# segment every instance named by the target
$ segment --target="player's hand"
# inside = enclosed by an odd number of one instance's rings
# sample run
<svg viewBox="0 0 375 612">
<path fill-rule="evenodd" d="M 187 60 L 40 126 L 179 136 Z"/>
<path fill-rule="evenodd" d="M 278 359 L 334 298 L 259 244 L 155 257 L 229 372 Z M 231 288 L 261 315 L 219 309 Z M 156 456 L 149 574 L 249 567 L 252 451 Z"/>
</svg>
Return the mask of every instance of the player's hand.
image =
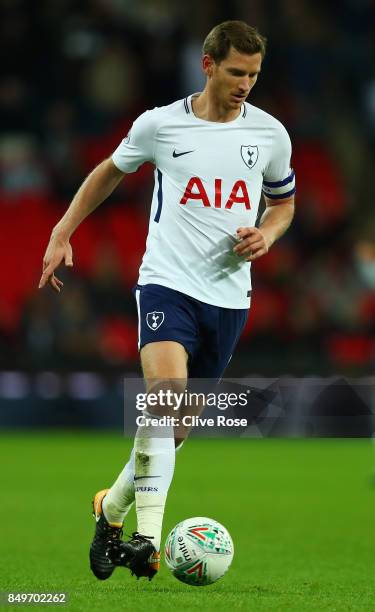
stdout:
<svg viewBox="0 0 375 612">
<path fill-rule="evenodd" d="M 53 290 L 59 293 L 63 287 L 63 283 L 54 274 L 55 271 L 64 260 L 66 266 L 71 267 L 73 266 L 72 253 L 72 249 L 68 240 L 65 240 L 58 236 L 52 235 L 43 259 L 43 272 L 39 284 L 39 288 L 43 288 L 47 283 L 51 286 Z"/>
<path fill-rule="evenodd" d="M 232 250 L 239 256 L 244 257 L 246 261 L 250 262 L 253 261 L 267 253 L 271 245 L 270 241 L 268 241 L 265 234 L 259 229 L 255 227 L 241 227 L 237 229 L 237 236 L 239 243 Z"/>
</svg>

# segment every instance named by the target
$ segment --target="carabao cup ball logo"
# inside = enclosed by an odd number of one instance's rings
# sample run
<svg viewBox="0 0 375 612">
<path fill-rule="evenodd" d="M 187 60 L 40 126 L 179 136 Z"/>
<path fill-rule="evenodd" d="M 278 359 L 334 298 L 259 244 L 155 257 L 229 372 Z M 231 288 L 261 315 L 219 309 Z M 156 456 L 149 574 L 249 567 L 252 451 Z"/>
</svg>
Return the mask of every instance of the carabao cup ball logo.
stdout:
<svg viewBox="0 0 375 612">
<path fill-rule="evenodd" d="M 155 331 L 160 328 L 160 327 L 164 321 L 164 313 L 155 311 L 153 312 L 147 313 L 146 318 L 146 322 L 149 328 L 153 331 Z"/>
<path fill-rule="evenodd" d="M 220 579 L 227 571 L 233 558 L 234 550 L 232 539 L 226 528 L 215 520 L 204 517 L 193 517 L 177 524 L 167 537 L 165 548 L 165 558 L 166 564 L 174 576 L 180 581 L 193 586 L 203 586 L 211 584 Z"/>
</svg>

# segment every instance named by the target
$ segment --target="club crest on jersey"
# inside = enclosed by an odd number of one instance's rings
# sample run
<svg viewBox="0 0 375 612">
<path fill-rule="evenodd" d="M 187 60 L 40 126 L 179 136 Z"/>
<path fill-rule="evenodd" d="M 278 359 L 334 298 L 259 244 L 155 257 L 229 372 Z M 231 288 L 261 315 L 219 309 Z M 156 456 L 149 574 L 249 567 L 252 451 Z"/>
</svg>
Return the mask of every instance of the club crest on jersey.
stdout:
<svg viewBox="0 0 375 612">
<path fill-rule="evenodd" d="M 258 146 L 256 145 L 242 145 L 241 148 L 241 155 L 244 162 L 249 169 L 252 169 L 255 165 L 258 159 Z"/>
<path fill-rule="evenodd" d="M 146 322 L 148 326 L 151 330 L 155 331 L 160 328 L 160 327 L 164 321 L 164 313 L 155 311 L 153 312 L 147 313 L 146 318 Z"/>
</svg>

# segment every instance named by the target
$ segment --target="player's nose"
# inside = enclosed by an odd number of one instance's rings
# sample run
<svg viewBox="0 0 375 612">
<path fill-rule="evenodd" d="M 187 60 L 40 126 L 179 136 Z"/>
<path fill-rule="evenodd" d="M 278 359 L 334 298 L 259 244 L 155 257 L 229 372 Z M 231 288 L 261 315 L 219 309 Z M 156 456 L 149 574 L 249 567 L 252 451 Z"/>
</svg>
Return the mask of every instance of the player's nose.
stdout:
<svg viewBox="0 0 375 612">
<path fill-rule="evenodd" d="M 241 81 L 240 80 L 239 86 L 239 90 L 244 94 L 250 91 L 250 82 L 248 78 Z"/>
</svg>

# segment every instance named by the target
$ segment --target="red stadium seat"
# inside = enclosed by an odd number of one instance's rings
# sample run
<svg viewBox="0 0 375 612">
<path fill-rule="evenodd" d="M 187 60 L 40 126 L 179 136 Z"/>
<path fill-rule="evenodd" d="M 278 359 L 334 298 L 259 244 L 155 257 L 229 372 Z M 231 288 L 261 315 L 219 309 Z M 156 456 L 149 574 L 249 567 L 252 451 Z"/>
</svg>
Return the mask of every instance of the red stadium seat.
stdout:
<svg viewBox="0 0 375 612">
<path fill-rule="evenodd" d="M 365 335 L 359 334 L 339 334 L 330 338 L 328 342 L 328 351 L 333 364 L 341 366 L 362 366 L 373 362 L 375 355 L 375 339 Z"/>
<path fill-rule="evenodd" d="M 293 155 L 293 165 L 296 173 L 297 193 L 297 203 L 298 201 L 298 193 L 302 195 L 303 200 L 314 210 L 303 210 L 303 216 L 308 218 L 312 215 L 315 221 L 324 227 L 341 219 L 345 215 L 347 204 L 347 199 L 344 189 L 344 180 L 340 173 L 339 168 L 330 154 L 320 142 L 306 142 L 295 145 Z"/>
<path fill-rule="evenodd" d="M 138 356 L 137 343 L 137 322 L 134 320 L 123 317 L 121 318 L 110 318 L 105 320 L 101 325 L 100 338 L 100 348 L 103 355 L 107 361 L 111 361 L 115 364 L 124 361 L 136 361 Z"/>
<path fill-rule="evenodd" d="M 28 295 L 37 289 L 42 267 L 42 259 L 49 237 L 52 228 L 60 216 L 59 210 L 47 201 L 34 196 L 24 196 L 20 199 L 0 203 L 0 211 L 3 227 L 10 230 L 2 232 L 2 250 L 6 258 L 0 267 L 0 283 L 3 302 L 11 308 L 13 313 L 13 321 L 15 325 L 18 320 L 22 303 Z"/>
<path fill-rule="evenodd" d="M 128 287 L 132 287 L 136 283 L 138 276 L 138 271 L 145 248 L 148 222 L 143 212 L 139 210 L 139 206 L 135 203 L 133 206 L 128 204 L 126 208 L 122 209 L 118 207 L 108 211 L 107 224 L 108 239 L 114 246 L 120 259 L 123 280 Z"/>
</svg>

